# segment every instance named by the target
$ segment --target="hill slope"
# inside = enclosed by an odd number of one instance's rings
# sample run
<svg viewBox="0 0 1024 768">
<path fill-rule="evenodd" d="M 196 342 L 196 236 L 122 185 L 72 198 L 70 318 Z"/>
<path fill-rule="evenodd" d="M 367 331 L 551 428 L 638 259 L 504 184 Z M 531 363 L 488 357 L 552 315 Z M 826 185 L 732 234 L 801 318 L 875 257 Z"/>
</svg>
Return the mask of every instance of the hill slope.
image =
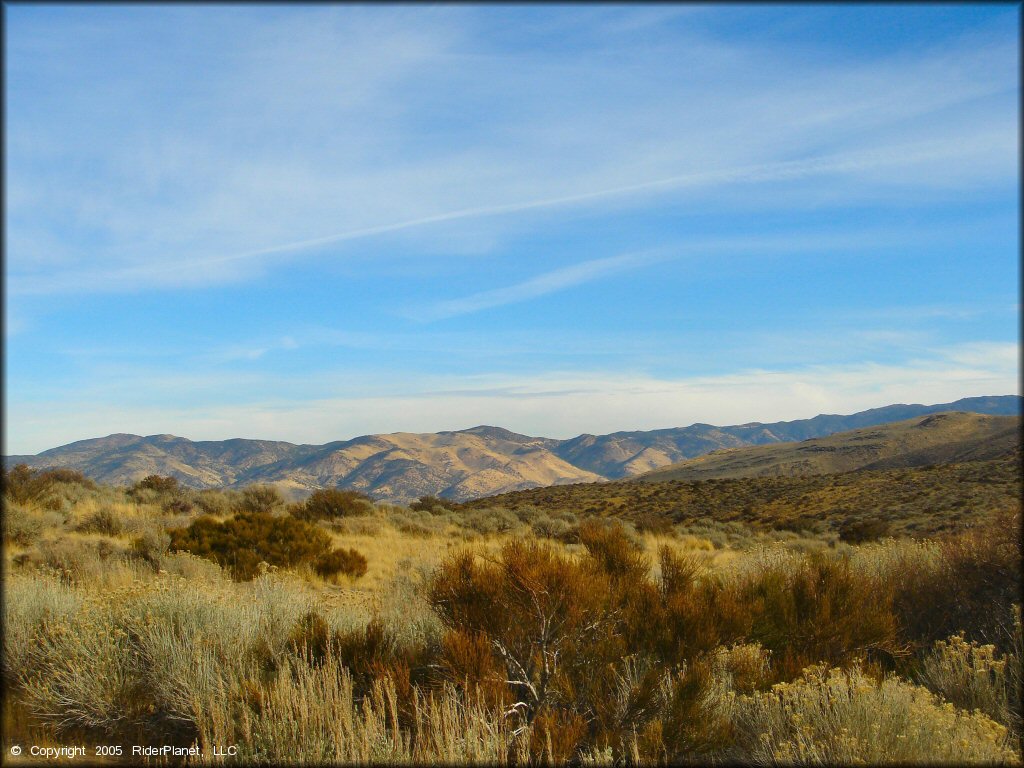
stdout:
<svg viewBox="0 0 1024 768">
<path fill-rule="evenodd" d="M 702 536 L 721 534 L 742 538 L 743 532 L 763 530 L 819 531 L 863 521 L 878 521 L 883 532 L 893 535 L 927 536 L 973 525 L 1001 509 L 1019 509 L 1021 501 L 1021 462 L 1020 453 L 1000 459 L 893 469 L 858 470 L 853 472 L 786 477 L 749 477 L 726 479 L 648 481 L 625 480 L 530 489 L 461 503 L 463 509 L 503 508 L 514 512 L 532 508 L 554 518 L 566 514 L 620 518 L 634 522 L 638 527 L 659 530 L 668 525 L 680 525 Z"/>
<path fill-rule="evenodd" d="M 1020 441 L 1020 416 L 994 416 L 972 413 L 953 412 L 928 415 L 890 424 L 870 427 L 799 442 L 722 450 L 646 473 L 637 479 L 649 482 L 720 478 L 797 476 L 846 472 L 858 469 L 909 467 L 968 460 L 996 459 L 1011 454 Z"/>
<path fill-rule="evenodd" d="M 619 432 L 601 436 L 583 435 L 563 442 L 554 450 L 558 455 L 575 465 L 612 479 L 634 476 L 667 465 L 703 455 L 718 449 L 791 442 L 947 411 L 958 411 L 996 415 L 1020 415 L 1022 400 L 1020 396 L 966 398 L 950 403 L 931 405 L 891 405 L 847 415 L 821 415 L 808 419 L 787 422 L 757 423 L 719 427 L 706 424 L 695 424 L 688 427 L 640 432 Z"/>
<path fill-rule="evenodd" d="M 951 404 L 887 406 L 846 416 L 824 415 L 799 421 L 717 427 L 705 424 L 670 429 L 581 436 L 567 440 L 525 436 L 497 427 L 482 426 L 460 431 L 420 434 L 369 435 L 319 446 L 259 440 L 192 441 L 171 435 L 142 436 L 123 434 L 75 442 L 31 456 L 6 456 L 5 466 L 23 462 L 35 467 L 59 466 L 74 468 L 103 483 L 130 484 L 150 474 L 172 475 L 191 487 L 240 486 L 256 482 L 274 483 L 298 495 L 320 487 L 356 488 L 380 499 L 404 502 L 429 494 L 460 500 L 533 487 L 631 477 L 718 449 L 784 442 L 946 410 L 1015 415 L 1021 411 L 1021 396 L 966 398 Z"/>
</svg>

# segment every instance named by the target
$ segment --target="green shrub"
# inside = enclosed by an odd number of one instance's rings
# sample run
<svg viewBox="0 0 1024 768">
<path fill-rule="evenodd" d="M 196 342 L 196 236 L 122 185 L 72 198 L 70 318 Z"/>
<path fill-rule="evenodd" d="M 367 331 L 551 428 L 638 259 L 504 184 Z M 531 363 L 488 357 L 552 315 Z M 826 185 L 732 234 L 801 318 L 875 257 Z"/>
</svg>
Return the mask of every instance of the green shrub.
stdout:
<svg viewBox="0 0 1024 768">
<path fill-rule="evenodd" d="M 334 580 L 340 574 L 357 578 L 364 576 L 368 568 L 366 557 L 353 548 L 348 549 L 338 548 L 319 557 L 314 564 L 314 571 L 323 578 Z"/>
<path fill-rule="evenodd" d="M 463 511 L 456 519 L 462 527 L 484 535 L 508 532 L 516 529 L 522 524 L 517 515 L 505 509 L 499 508 L 488 508 L 484 509 L 472 509 Z M 436 509 L 432 510 L 437 514 Z"/>
<path fill-rule="evenodd" d="M 352 490 L 342 490 L 333 488 L 315 490 L 302 504 L 293 507 L 291 514 L 297 518 L 309 521 L 365 515 L 373 511 L 372 501 L 368 495 Z"/>
<path fill-rule="evenodd" d="M 236 580 L 250 580 L 257 575 L 260 561 L 279 567 L 292 567 L 304 563 L 312 563 L 329 551 L 331 539 L 326 532 L 313 525 L 291 517 L 257 513 L 242 513 L 222 523 L 206 516 L 198 517 L 189 527 L 169 530 L 171 538 L 170 549 L 187 551 L 212 560 L 230 571 Z"/>
</svg>

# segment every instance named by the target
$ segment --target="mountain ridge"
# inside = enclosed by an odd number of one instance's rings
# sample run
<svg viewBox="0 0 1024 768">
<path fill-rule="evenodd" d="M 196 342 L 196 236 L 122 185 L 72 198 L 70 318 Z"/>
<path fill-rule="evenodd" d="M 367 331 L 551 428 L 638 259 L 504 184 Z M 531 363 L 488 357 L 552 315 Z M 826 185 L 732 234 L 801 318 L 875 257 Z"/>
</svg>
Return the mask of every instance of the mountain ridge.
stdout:
<svg viewBox="0 0 1024 768">
<path fill-rule="evenodd" d="M 291 495 L 302 495 L 320 487 L 353 488 L 387 501 L 406 502 L 423 495 L 439 495 L 459 500 L 542 486 L 629 478 L 717 451 L 824 437 L 830 434 L 947 411 L 963 411 L 993 415 L 1019 415 L 1023 398 L 1013 395 L 967 398 L 937 405 L 895 404 L 847 415 L 826 414 L 795 421 L 718 426 L 703 423 L 646 431 L 621 431 L 604 435 L 583 434 L 565 440 L 525 435 L 497 426 L 481 425 L 467 429 L 432 433 L 399 432 L 361 436 L 320 445 L 236 438 L 220 441 L 194 441 L 168 434 L 144 436 L 120 433 L 77 441 L 32 455 L 5 456 L 5 467 L 22 462 L 34 467 L 60 466 L 75 469 L 101 482 L 128 485 L 150 474 L 172 475 L 189 487 L 241 486 L 256 482 L 276 484 Z"/>
</svg>

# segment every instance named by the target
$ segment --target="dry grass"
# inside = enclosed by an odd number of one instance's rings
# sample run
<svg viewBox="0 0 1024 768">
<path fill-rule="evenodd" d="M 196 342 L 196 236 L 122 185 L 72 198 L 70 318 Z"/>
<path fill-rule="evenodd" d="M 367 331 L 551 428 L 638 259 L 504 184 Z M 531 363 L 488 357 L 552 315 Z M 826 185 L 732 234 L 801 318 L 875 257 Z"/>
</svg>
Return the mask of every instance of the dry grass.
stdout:
<svg viewBox="0 0 1024 768">
<path fill-rule="evenodd" d="M 4 531 L 22 531 L 6 549 L 4 682 L 31 718 L 14 727 L 64 740 L 74 733 L 166 740 L 182 745 L 238 743 L 244 762 L 551 763 L 624 764 L 719 760 L 751 762 L 852 762 L 1019 761 L 1010 734 L 1020 733 L 1020 633 L 1003 632 L 995 649 L 978 627 L 991 634 L 1010 621 L 1008 575 L 1019 557 L 1002 529 L 982 526 L 950 540 L 890 539 L 853 546 L 838 542 L 832 530 L 759 530 L 752 522 L 689 520 L 670 529 L 640 517 L 617 532 L 568 510 L 526 505 L 514 510 L 374 507 L 364 515 L 317 523 L 334 547 L 355 548 L 368 558 L 366 576 L 329 583 L 307 566 L 290 571 L 267 568 L 252 582 L 236 583 L 214 562 L 166 548 L 164 528 L 186 524 L 207 510 L 227 520 L 241 494 L 143 488 L 130 492 L 50 478 L 32 496 L 5 508 Z M 884 675 L 873 651 L 889 652 L 903 678 Z M 951 622 L 967 622 L 965 639 L 934 634 Z M 445 607 L 441 572 L 464 602 Z M 948 591 L 955 613 L 934 615 L 933 603 Z M 728 483 L 704 487 L 705 501 L 728 491 Z M 458 572 L 462 562 L 475 562 L 471 575 Z M 812 666 L 824 660 L 845 670 Z"/>
<path fill-rule="evenodd" d="M 450 686 L 435 696 L 415 692 L 411 702 L 401 702 L 391 678 L 376 680 L 369 695 L 359 702 L 355 695 L 352 676 L 330 656 L 314 666 L 302 660 L 289 659 L 270 684 L 255 684 L 243 679 L 239 688 L 224 687 L 206 701 L 198 742 L 203 745 L 232 743 L 241 745 L 240 759 L 253 764 L 452 764 L 524 763 L 529 734 L 516 735 L 501 713 L 487 708 L 479 698 L 466 699 Z M 400 723 L 399 707 L 411 705 L 413 714 L 408 726 Z"/>
</svg>

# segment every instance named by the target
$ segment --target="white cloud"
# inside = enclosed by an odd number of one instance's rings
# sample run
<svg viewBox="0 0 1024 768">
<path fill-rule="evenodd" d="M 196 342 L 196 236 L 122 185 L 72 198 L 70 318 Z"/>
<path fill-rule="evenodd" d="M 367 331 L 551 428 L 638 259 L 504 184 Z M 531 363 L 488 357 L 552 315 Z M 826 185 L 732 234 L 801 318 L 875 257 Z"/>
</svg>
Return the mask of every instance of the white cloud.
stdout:
<svg viewBox="0 0 1024 768">
<path fill-rule="evenodd" d="M 421 377 L 418 388 L 394 386 L 375 396 L 367 386 L 359 396 L 298 400 L 264 400 L 228 405 L 172 407 L 89 402 L 10 402 L 7 413 L 8 454 L 36 452 L 75 440 L 118 432 L 145 434 L 172 433 L 193 439 L 262 438 L 314 444 L 391 431 L 424 432 L 468 428 L 484 422 L 532 435 L 566 438 L 577 434 L 685 426 L 698 421 L 722 425 L 808 418 L 821 413 L 848 413 L 895 403 L 941 403 L 969 396 L 1019 394 L 1018 362 L 1020 351 L 1018 344 L 984 342 L 935 351 L 930 357 L 893 365 L 867 363 L 833 366 L 811 366 L 793 370 L 746 370 L 727 375 L 670 379 L 603 372 L 521 376 Z"/>
</svg>

